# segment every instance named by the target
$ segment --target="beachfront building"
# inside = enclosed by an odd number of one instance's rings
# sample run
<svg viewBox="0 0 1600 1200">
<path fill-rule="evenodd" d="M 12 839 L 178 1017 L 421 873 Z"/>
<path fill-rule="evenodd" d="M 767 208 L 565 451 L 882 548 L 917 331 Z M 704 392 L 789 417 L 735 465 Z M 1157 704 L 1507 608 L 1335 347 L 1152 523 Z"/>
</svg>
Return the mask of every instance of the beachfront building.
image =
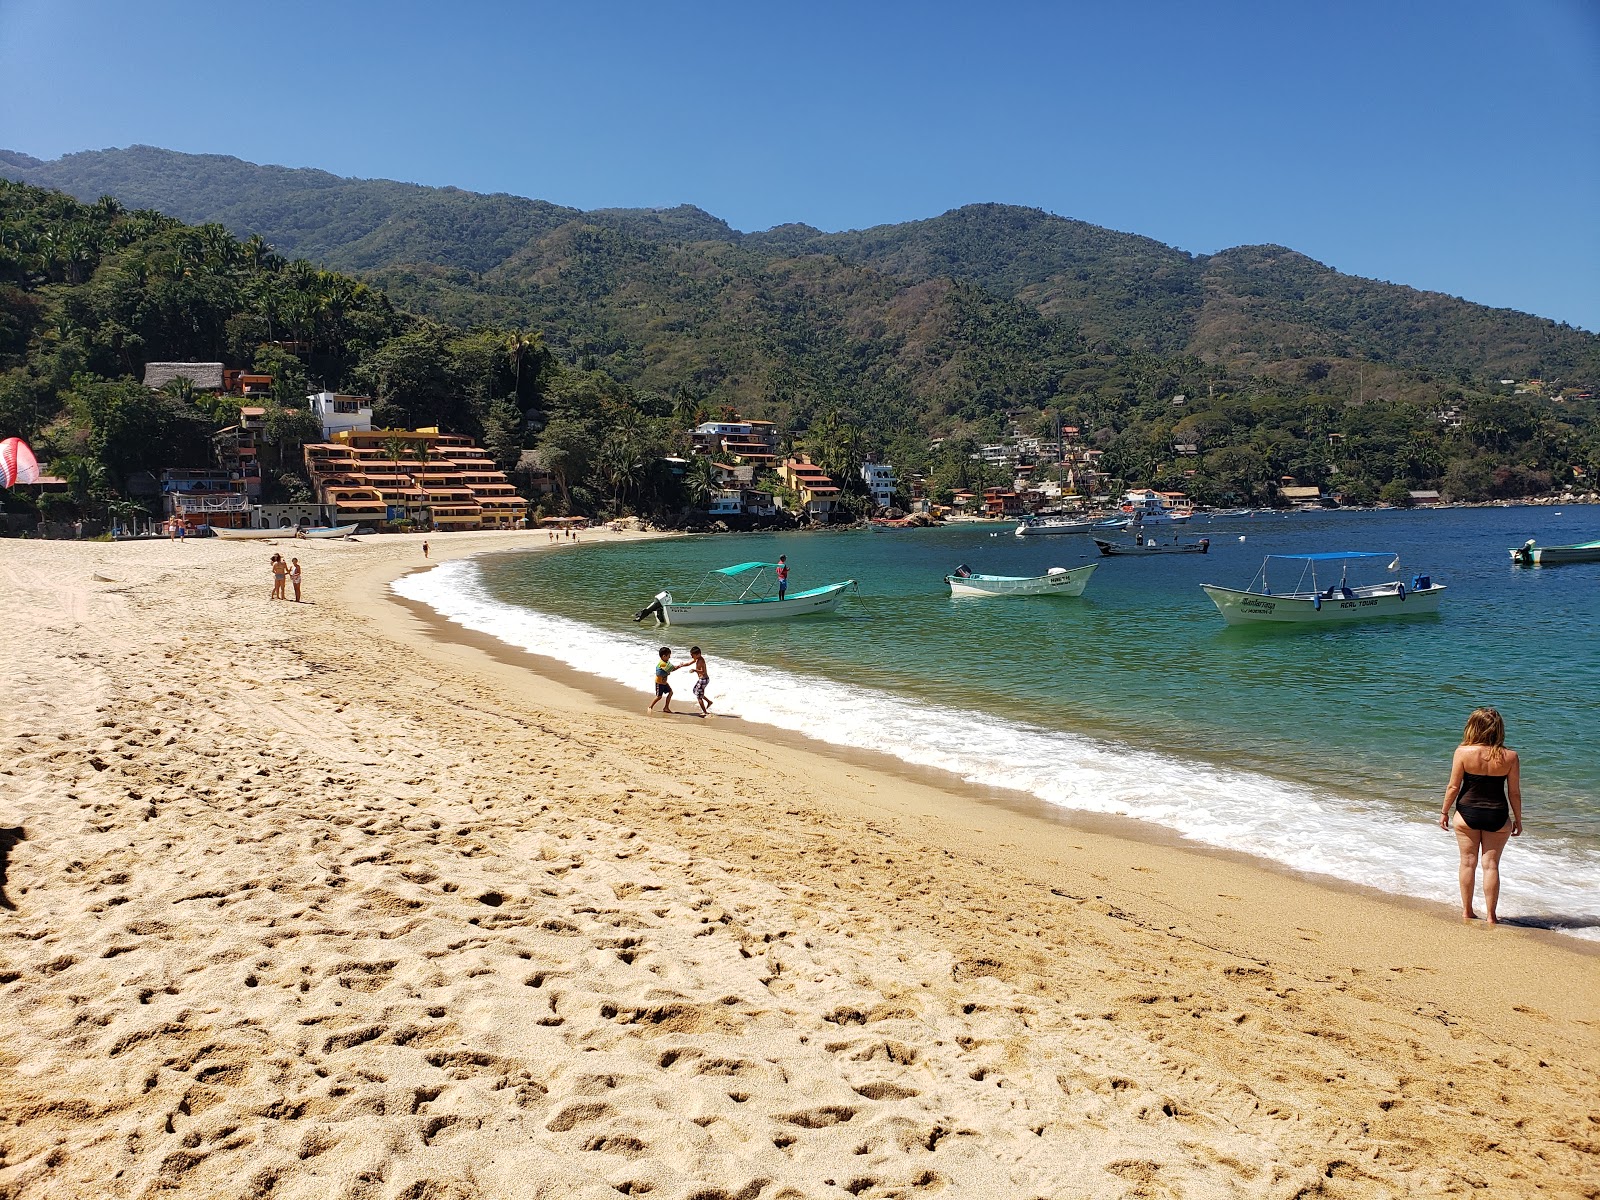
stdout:
<svg viewBox="0 0 1600 1200">
<path fill-rule="evenodd" d="M 836 510 L 840 489 L 834 481 L 811 462 L 808 456 L 802 455 L 784 460 L 779 474 L 785 485 L 796 493 L 803 513 L 819 523 L 829 523 Z"/>
<path fill-rule="evenodd" d="M 348 431 L 364 433 L 372 430 L 373 403 L 370 398 L 324 391 L 308 396 L 310 410 L 320 425 L 324 442 L 332 442 L 338 433 Z"/>
<path fill-rule="evenodd" d="M 893 467 L 885 463 L 866 462 L 861 465 L 861 475 L 875 508 L 883 510 L 892 506 L 898 486 Z"/>
<path fill-rule="evenodd" d="M 306 470 L 320 504 L 334 507 L 337 525 L 355 523 L 384 527 L 405 521 L 442 530 L 516 527 L 525 517 L 527 505 L 505 474 L 495 467 L 487 452 L 462 435 L 442 434 L 435 427 L 412 430 L 370 430 L 342 429 L 326 442 L 309 444 L 304 448 Z"/>
<path fill-rule="evenodd" d="M 175 518 L 191 528 L 201 525 L 229 528 L 247 527 L 251 498 L 245 481 L 233 472 L 220 468 L 168 468 L 161 473 L 160 488 L 163 515 L 169 519 Z"/>
<path fill-rule="evenodd" d="M 777 461 L 777 431 L 774 422 L 736 419 L 732 421 L 709 421 L 701 424 L 691 431 L 691 441 L 695 455 L 729 458 L 745 463 L 765 467 L 772 467 Z"/>
</svg>

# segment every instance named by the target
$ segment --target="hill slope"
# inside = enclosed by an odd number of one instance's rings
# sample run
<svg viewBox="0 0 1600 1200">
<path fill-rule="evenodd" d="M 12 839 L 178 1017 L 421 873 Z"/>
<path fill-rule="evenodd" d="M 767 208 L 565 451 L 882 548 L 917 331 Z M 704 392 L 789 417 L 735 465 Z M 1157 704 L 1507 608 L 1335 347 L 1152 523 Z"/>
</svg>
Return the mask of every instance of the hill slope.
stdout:
<svg viewBox="0 0 1600 1200">
<path fill-rule="evenodd" d="M 971 284 L 1064 322 L 1091 344 L 1108 340 L 1160 355 L 1192 355 L 1226 370 L 1294 377 L 1306 358 L 1326 358 L 1486 380 L 1503 376 L 1600 380 L 1600 336 L 1522 313 L 1477 305 L 1444 295 L 1348 276 L 1282 247 L 1244 247 L 1197 257 L 1147 239 L 1030 209 L 991 204 L 973 205 L 926 220 L 829 235 L 797 224 L 745 235 L 691 205 L 667 210 L 576 210 L 533 200 L 376 180 L 346 179 L 315 170 L 260 166 L 223 156 L 185 154 L 137 146 L 74 154 L 48 163 L 0 150 L 0 175 L 63 190 L 88 201 L 106 193 L 131 206 L 152 207 L 191 222 L 216 221 L 240 236 L 258 233 L 281 250 L 346 270 L 420 275 L 433 281 L 412 302 L 461 309 L 475 306 L 446 281 L 485 275 L 499 316 L 539 325 L 552 321 L 540 293 L 552 270 L 551 246 L 588 244 L 562 229 L 575 224 L 700 257 L 691 274 L 716 274 L 720 247 L 737 246 L 757 260 L 773 263 L 805 257 L 863 267 L 911 284 L 943 279 Z M 579 265 L 592 282 L 639 292 L 628 263 L 613 263 L 606 281 Z M 585 299 L 585 304 L 604 304 L 610 292 Z M 525 269 L 536 260 L 544 274 Z"/>
</svg>

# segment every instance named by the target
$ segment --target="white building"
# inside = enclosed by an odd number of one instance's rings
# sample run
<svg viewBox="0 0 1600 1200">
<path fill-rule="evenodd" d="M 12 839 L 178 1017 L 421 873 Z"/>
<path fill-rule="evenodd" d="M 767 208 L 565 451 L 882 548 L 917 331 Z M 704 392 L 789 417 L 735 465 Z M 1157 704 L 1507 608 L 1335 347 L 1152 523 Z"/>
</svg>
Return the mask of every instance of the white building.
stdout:
<svg viewBox="0 0 1600 1200">
<path fill-rule="evenodd" d="M 872 498 L 875 508 L 887 508 L 891 506 L 898 484 L 892 465 L 868 462 L 861 465 L 861 475 Z"/>
<path fill-rule="evenodd" d="M 308 396 L 309 408 L 321 426 L 323 441 L 330 441 L 336 433 L 348 430 L 363 432 L 373 429 L 371 398 L 339 394 L 325 391 Z"/>
</svg>

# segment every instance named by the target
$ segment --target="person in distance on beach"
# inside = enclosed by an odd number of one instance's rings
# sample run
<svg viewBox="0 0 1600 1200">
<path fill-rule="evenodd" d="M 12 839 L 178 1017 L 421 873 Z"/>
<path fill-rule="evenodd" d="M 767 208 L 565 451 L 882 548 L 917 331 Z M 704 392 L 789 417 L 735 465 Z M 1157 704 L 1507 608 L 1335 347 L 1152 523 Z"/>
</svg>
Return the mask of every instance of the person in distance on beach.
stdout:
<svg viewBox="0 0 1600 1200">
<path fill-rule="evenodd" d="M 429 559 L 429 543 L 425 539 L 422 545 L 422 552 L 425 559 Z"/>
<path fill-rule="evenodd" d="M 1460 851 L 1459 882 L 1463 920 L 1477 919 L 1473 905 L 1477 872 L 1481 869 L 1487 924 L 1496 925 L 1500 885 L 1499 860 L 1509 838 L 1522 834 L 1520 763 L 1516 752 L 1506 747 L 1503 718 L 1494 708 L 1483 707 L 1471 713 L 1454 756 L 1439 827 L 1454 830 Z"/>
<path fill-rule="evenodd" d="M 697 677 L 692 691 L 703 715 L 707 715 L 713 703 L 706 696 L 706 689 L 709 682 L 709 671 L 700 647 L 692 646 L 689 652 Z"/>
<path fill-rule="evenodd" d="M 294 592 L 294 602 L 301 602 L 302 572 L 297 558 L 291 558 L 288 576 Z"/>
<path fill-rule="evenodd" d="M 675 666 L 670 662 L 671 654 L 670 647 L 659 647 L 659 660 L 655 666 L 655 696 L 647 711 L 653 711 L 657 703 L 664 701 L 662 709 L 663 713 L 671 713 L 670 704 L 673 693 L 669 680 L 672 672 L 687 664 L 679 664 Z"/>
<path fill-rule="evenodd" d="M 780 601 L 784 599 L 788 583 L 789 571 L 786 555 L 780 555 L 775 570 L 777 585 L 777 597 Z"/>
</svg>

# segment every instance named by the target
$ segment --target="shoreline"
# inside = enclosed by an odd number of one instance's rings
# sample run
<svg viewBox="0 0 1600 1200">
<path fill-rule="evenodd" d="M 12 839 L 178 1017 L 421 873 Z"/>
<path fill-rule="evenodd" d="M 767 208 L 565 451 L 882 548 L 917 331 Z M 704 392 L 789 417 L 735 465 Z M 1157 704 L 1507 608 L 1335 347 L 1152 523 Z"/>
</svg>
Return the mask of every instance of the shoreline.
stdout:
<svg viewBox="0 0 1600 1200">
<path fill-rule="evenodd" d="M 1063 808 L 1016 789 L 977 783 L 936 767 L 918 765 L 882 751 L 831 744 L 801 732 L 742 718 L 724 716 L 708 722 L 685 710 L 671 714 L 693 723 L 683 726 L 694 736 L 739 738 L 746 749 L 777 745 L 797 754 L 818 756 L 1004 813 L 1002 821 L 1017 820 L 1032 830 L 1038 826 L 1061 827 L 1064 836 L 1085 835 L 1231 864 L 1334 893 L 1356 896 L 1456 926 L 1454 904 L 1396 893 L 1329 874 L 1303 870 L 1263 856 L 1197 842 L 1171 829 L 1137 818 Z M 586 696 L 618 717 L 644 712 L 648 693 L 572 667 L 563 662 L 460 625 L 421 601 L 387 592 L 387 583 L 382 598 L 406 611 L 424 630 L 419 637 L 469 648 L 512 671 Z M 1567 950 L 1600 960 L 1600 942 L 1515 918 L 1505 918 L 1502 925 Z M 415 566 L 395 579 L 429 569 Z"/>
<path fill-rule="evenodd" d="M 1454 843 L 1449 844 L 1448 874 L 1438 874 L 1436 896 L 1394 890 L 1359 877 L 1299 866 L 1257 849 L 1235 849 L 1138 816 L 1114 814 L 1056 804 L 1021 787 L 970 781 L 951 768 L 923 764 L 890 750 L 832 741 L 796 726 L 767 723 L 763 720 L 715 713 L 705 727 L 748 736 L 754 745 L 777 744 L 865 767 L 978 803 L 1012 810 L 1018 817 L 1247 865 L 1341 894 L 1358 894 L 1454 922 Z M 461 641 L 533 677 L 557 679 L 621 716 L 645 708 L 649 692 L 616 681 L 613 671 L 595 675 L 558 658 L 497 634 L 469 627 L 426 603 L 384 588 L 382 597 L 406 609 L 438 639 Z M 1520 899 L 1523 912 L 1501 918 L 1503 924 L 1591 955 L 1600 954 L 1600 941 L 1590 932 L 1600 916 L 1583 907 L 1553 909 L 1572 918 L 1566 925 L 1537 899 L 1544 893 L 1533 890 Z M 1093 728 L 1066 728 L 1062 732 L 1114 750 L 1165 757 L 1231 776 L 1239 770 L 1269 786 L 1292 790 L 1294 785 L 1284 774 L 1259 766 L 1240 768 L 1206 753 L 1180 755 L 1167 745 L 1134 743 Z M 685 705 L 683 721 L 692 727 L 700 720 L 684 690 L 678 700 Z M 1331 797 L 1358 809 L 1362 801 L 1354 795 Z M 661 629 L 654 635 L 670 641 L 677 632 Z M 1429 813 L 1437 802 L 1429 795 Z"/>
<path fill-rule="evenodd" d="M 840 754 L 808 741 L 644 715 L 645 695 L 617 687 L 620 708 L 528 654 L 446 636 L 386 588 L 417 561 L 420 538 L 304 549 L 309 605 L 267 602 L 260 549 L 43 543 L 0 549 L 15 602 L 8 635 L 20 672 L 1 702 L 11 752 L 0 827 L 21 831 L 1 863 L 0 990 L 17 1021 L 0 1059 L 0 1119 L 12 1126 L 0 1172 L 8 1194 L 330 1193 L 523 1195 L 710 1194 L 809 1195 L 1247 1193 L 1580 1195 L 1594 1147 L 1584 1118 L 1600 1085 L 1597 959 L 1574 940 L 1522 929 L 1467 927 L 1413 905 L 1199 850 L 1066 822 L 864 754 Z M 432 540 L 437 562 L 532 542 L 513 533 Z M 1516 1140 L 1494 1144 L 1486 1115 L 1515 1113 Z"/>
</svg>

